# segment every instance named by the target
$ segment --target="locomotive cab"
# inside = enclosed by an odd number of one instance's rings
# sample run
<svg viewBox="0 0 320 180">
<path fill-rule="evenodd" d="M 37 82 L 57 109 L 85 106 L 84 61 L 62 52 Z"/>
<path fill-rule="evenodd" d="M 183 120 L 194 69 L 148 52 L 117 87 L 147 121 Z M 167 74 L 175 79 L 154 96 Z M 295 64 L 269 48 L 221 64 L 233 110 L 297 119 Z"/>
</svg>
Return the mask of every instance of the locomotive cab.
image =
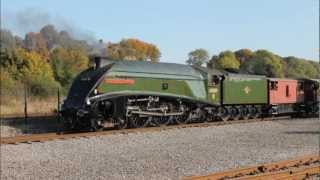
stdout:
<svg viewBox="0 0 320 180">
<path fill-rule="evenodd" d="M 208 74 L 208 100 L 212 102 L 214 104 L 221 104 L 221 90 L 222 84 L 224 77 L 222 75 L 212 74 Z"/>
</svg>

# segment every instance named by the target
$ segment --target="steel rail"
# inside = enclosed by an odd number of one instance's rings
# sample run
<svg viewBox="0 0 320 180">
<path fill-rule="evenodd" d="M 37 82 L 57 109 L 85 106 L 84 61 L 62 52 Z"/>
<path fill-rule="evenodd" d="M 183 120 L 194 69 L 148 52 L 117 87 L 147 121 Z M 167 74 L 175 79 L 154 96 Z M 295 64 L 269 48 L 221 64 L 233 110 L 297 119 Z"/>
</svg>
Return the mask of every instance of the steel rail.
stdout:
<svg viewBox="0 0 320 180">
<path fill-rule="evenodd" d="M 161 131 L 173 129 L 189 128 L 194 127 L 205 127 L 225 125 L 256 122 L 265 121 L 275 121 L 283 119 L 287 119 L 290 117 L 280 117 L 274 118 L 263 118 L 242 120 L 224 121 L 211 122 L 199 123 L 184 124 L 178 125 L 160 126 L 156 127 L 136 128 L 131 129 L 109 130 L 102 131 L 96 132 L 67 132 L 47 133 L 27 135 L 22 135 L 10 137 L 0 137 L 1 144 L 16 144 L 23 143 L 42 142 L 54 140 L 64 139 L 79 138 L 83 138 L 95 136 L 99 136 L 117 134 L 124 134 L 144 132 Z"/>
<path fill-rule="evenodd" d="M 317 153 L 313 155 L 309 155 L 293 159 L 276 162 L 249 167 L 234 169 L 216 173 L 211 174 L 202 176 L 197 176 L 185 177 L 182 179 L 189 180 L 225 180 L 230 179 L 245 180 L 268 179 L 299 179 L 308 178 L 312 176 L 320 175 L 320 157 Z"/>
</svg>

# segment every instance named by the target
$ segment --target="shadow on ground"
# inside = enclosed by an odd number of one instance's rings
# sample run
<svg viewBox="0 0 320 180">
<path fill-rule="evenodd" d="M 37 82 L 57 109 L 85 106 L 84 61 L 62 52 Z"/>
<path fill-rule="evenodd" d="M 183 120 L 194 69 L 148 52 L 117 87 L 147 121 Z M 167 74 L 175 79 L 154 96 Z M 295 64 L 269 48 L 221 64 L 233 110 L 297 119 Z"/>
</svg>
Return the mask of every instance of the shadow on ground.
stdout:
<svg viewBox="0 0 320 180">
<path fill-rule="evenodd" d="M 30 117 L 26 120 L 25 118 L 2 118 L 1 121 L 1 126 L 7 126 L 15 129 L 19 131 L 23 134 L 36 134 L 40 133 L 57 132 L 61 131 L 62 127 L 61 123 L 59 122 L 57 117 L 55 116 L 45 116 L 41 117 Z"/>
<path fill-rule="evenodd" d="M 319 134 L 320 134 L 320 131 L 289 131 L 284 133 L 289 134 L 316 134 L 314 135 Z"/>
</svg>

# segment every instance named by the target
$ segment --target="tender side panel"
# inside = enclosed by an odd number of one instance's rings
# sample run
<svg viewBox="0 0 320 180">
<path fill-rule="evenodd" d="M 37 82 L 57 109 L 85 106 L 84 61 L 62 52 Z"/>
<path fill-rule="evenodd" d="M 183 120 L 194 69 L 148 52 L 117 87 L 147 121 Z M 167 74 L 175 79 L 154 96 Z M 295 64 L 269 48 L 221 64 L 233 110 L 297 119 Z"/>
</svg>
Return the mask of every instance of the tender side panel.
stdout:
<svg viewBox="0 0 320 180">
<path fill-rule="evenodd" d="M 223 82 L 223 104 L 227 105 L 234 104 L 266 104 L 268 99 L 267 88 L 267 81 L 265 78 L 253 77 L 239 77 L 227 76 Z"/>
<path fill-rule="evenodd" d="M 207 97 L 204 81 L 202 80 L 194 80 L 172 79 L 165 79 L 145 77 L 133 77 L 109 76 L 107 75 L 102 83 L 99 85 L 98 90 L 101 93 L 108 93 L 125 91 L 140 92 L 150 92 L 155 94 L 160 93 L 170 94 L 178 96 L 185 96 L 194 99 L 199 100 L 206 101 Z"/>
<path fill-rule="evenodd" d="M 277 104 L 293 104 L 297 102 L 297 89 L 298 81 L 296 80 L 278 79 L 276 80 L 270 80 L 268 84 L 269 84 L 269 103 L 272 104 L 276 105 Z"/>
</svg>

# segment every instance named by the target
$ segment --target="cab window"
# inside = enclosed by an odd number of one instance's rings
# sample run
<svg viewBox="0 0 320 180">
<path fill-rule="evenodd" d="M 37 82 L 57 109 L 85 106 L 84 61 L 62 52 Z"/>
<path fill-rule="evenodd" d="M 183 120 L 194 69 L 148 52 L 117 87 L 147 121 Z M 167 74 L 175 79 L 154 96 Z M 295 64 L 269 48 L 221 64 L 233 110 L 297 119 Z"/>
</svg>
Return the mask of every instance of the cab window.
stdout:
<svg viewBox="0 0 320 180">
<path fill-rule="evenodd" d="M 213 85 L 218 85 L 220 83 L 220 79 L 219 76 L 215 75 L 214 74 L 211 78 L 211 80 L 210 84 Z"/>
</svg>

